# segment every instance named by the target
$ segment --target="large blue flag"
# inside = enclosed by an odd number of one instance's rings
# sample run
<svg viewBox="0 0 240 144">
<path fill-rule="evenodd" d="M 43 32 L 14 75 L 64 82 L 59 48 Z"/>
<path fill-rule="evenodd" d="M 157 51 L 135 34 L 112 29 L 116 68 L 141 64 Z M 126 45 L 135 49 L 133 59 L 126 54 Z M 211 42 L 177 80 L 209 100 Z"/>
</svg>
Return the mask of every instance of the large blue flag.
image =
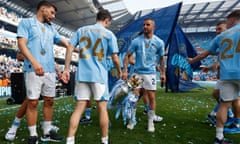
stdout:
<svg viewBox="0 0 240 144">
<path fill-rule="evenodd" d="M 125 54 L 131 42 L 131 40 L 138 36 L 138 35 L 142 30 L 143 26 L 143 22 L 145 18 L 151 18 L 155 20 L 155 34 L 162 39 L 165 43 L 165 45 L 168 45 L 170 37 L 174 30 L 179 14 L 182 4 L 183 3 L 179 3 L 168 7 L 153 11 L 152 12 L 137 19 L 131 22 L 121 30 L 120 31 L 116 33 L 116 35 L 118 39 L 118 43 L 120 51 L 119 57 L 120 57 L 122 63 Z M 113 68 L 110 69 L 109 78 L 109 85 L 110 91 L 112 86 L 113 86 L 117 79 L 115 76 L 115 71 L 117 71 Z"/>
<path fill-rule="evenodd" d="M 195 57 L 197 54 L 196 50 L 195 50 L 190 42 L 187 38 L 182 30 L 179 25 L 176 25 L 174 33 L 172 34 L 171 41 L 169 45 L 168 55 L 167 64 L 167 83 L 166 88 L 168 91 L 168 87 L 172 91 L 174 92 L 187 91 L 194 88 L 203 88 L 197 84 L 192 82 L 193 75 L 193 71 L 197 69 L 198 69 L 201 64 L 201 62 L 197 62 L 191 65 L 188 62 L 186 58 L 189 57 Z"/>
</svg>

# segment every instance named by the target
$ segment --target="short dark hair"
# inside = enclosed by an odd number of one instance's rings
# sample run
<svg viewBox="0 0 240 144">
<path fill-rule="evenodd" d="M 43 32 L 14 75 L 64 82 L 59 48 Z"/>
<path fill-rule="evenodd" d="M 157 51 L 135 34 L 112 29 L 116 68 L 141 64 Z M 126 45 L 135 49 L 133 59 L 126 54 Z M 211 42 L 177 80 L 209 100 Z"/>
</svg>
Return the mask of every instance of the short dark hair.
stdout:
<svg viewBox="0 0 240 144">
<path fill-rule="evenodd" d="M 53 7 L 57 13 L 57 7 L 53 4 L 45 0 L 43 0 L 39 2 L 37 6 L 37 10 L 39 10 L 42 6 Z"/>
<path fill-rule="evenodd" d="M 109 11 L 105 9 L 101 9 L 103 10 L 100 10 L 97 14 L 96 20 L 99 21 L 103 21 L 108 18 L 111 20 L 112 20 L 112 19 L 111 15 Z"/>
<path fill-rule="evenodd" d="M 240 10 L 238 9 L 239 10 L 235 10 L 228 15 L 227 18 L 234 18 L 238 20 L 240 20 Z"/>
<path fill-rule="evenodd" d="M 155 25 L 155 20 L 152 18 L 148 18 L 150 17 L 144 19 L 144 21 L 145 21 L 149 20 L 153 22 L 153 25 Z"/>
<path fill-rule="evenodd" d="M 154 19 L 149 17 L 148 17 L 144 19 L 144 21 L 149 20 L 154 21 Z"/>
<path fill-rule="evenodd" d="M 216 24 L 217 26 L 222 24 L 226 24 L 226 21 L 220 21 Z"/>
</svg>

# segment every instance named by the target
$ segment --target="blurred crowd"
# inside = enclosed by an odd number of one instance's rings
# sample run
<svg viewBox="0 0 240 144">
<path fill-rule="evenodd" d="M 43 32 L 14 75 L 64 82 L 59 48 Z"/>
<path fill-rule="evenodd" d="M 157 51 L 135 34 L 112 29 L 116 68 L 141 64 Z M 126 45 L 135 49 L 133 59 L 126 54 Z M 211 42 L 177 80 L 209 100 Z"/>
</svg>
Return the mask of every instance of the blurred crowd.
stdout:
<svg viewBox="0 0 240 144">
<path fill-rule="evenodd" d="M 0 72 L 1 74 L 5 73 L 7 77 L 8 75 L 9 77 L 10 73 L 17 72 L 23 72 L 23 62 L 19 61 L 16 59 L 11 58 L 10 56 L 8 57 L 4 54 L 2 55 L 0 55 Z"/>
<path fill-rule="evenodd" d="M 3 7 L 0 7 L 0 17 L 7 18 L 7 19 L 12 21 L 18 23 L 20 19 L 20 16 L 15 13 L 16 12 L 10 11 L 7 9 Z"/>
<path fill-rule="evenodd" d="M 10 84 L 10 79 L 11 73 L 22 72 L 23 72 L 23 62 L 19 61 L 15 59 L 10 58 L 12 57 L 7 57 L 4 53 L 3 55 L 0 55 L 0 79 L 2 80 L 4 79 L 8 79 L 8 84 Z M 0 87 L 1 86 L 2 86 L 1 84 L 4 84 L 0 82 Z"/>
<path fill-rule="evenodd" d="M 4 36 L 5 35 L 1 32 L 3 31 L 0 31 L 0 47 L 3 48 L 12 48 L 17 49 L 17 42 L 16 38 L 12 38 Z"/>
</svg>

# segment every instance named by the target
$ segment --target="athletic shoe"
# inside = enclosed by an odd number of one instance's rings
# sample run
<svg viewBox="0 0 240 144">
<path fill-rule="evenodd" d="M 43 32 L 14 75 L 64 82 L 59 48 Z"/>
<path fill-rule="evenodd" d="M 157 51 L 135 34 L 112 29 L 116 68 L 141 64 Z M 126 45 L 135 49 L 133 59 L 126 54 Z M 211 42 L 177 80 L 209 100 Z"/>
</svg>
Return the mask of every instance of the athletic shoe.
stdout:
<svg viewBox="0 0 240 144">
<path fill-rule="evenodd" d="M 91 118 L 86 118 L 85 116 L 80 119 L 80 124 L 91 124 L 93 122 Z"/>
<path fill-rule="evenodd" d="M 60 128 L 56 126 L 51 124 L 50 130 L 54 130 L 54 131 L 58 132 Z M 42 130 L 44 130 L 43 127 L 43 121 L 41 121 Z"/>
<path fill-rule="evenodd" d="M 206 117 L 206 119 L 210 121 L 213 125 L 216 125 L 216 116 L 213 116 L 208 114 Z"/>
<path fill-rule="evenodd" d="M 224 138 L 220 140 L 217 138 L 216 137 L 213 144 L 231 144 L 234 143 L 230 140 Z"/>
<path fill-rule="evenodd" d="M 232 123 L 229 127 L 225 128 L 224 129 L 224 133 L 231 134 L 240 133 L 240 129 L 238 125 L 233 123 L 233 125 Z"/>
<path fill-rule="evenodd" d="M 130 120 L 127 126 L 128 129 L 133 130 L 135 125 L 133 125 L 135 124 L 131 121 Z"/>
<path fill-rule="evenodd" d="M 28 140 L 28 144 L 38 144 L 38 137 L 36 136 L 30 136 Z"/>
<path fill-rule="evenodd" d="M 156 115 L 155 114 L 153 122 L 156 123 L 161 122 L 163 119 L 163 117 Z"/>
<path fill-rule="evenodd" d="M 225 126 L 227 126 L 227 127 L 232 125 L 234 122 L 234 118 L 228 117 L 227 122 L 226 120 Z"/>
<path fill-rule="evenodd" d="M 108 144 L 113 144 L 110 142 L 108 142 Z M 105 143 L 100 143 L 103 144 Z"/>
<path fill-rule="evenodd" d="M 5 136 L 5 139 L 9 141 L 13 141 L 15 138 L 16 134 L 16 130 L 15 130 L 11 128 L 9 128 L 9 129 Z"/>
<path fill-rule="evenodd" d="M 57 132 L 58 132 L 60 128 L 54 125 L 51 125 L 51 130 L 53 130 Z"/>
<path fill-rule="evenodd" d="M 45 135 L 41 137 L 41 141 L 45 142 L 49 141 L 56 142 L 62 142 L 63 141 L 63 137 L 58 135 L 56 131 L 52 130 L 50 130 L 48 135 Z"/>
</svg>

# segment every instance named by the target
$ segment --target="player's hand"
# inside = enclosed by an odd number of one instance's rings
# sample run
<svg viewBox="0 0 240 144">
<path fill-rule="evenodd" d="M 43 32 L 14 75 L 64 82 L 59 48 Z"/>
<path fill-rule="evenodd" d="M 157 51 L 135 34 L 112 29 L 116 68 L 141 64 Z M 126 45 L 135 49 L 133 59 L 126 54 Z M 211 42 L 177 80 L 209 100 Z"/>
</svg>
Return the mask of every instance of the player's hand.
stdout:
<svg viewBox="0 0 240 144">
<path fill-rule="evenodd" d="M 118 79 L 122 78 L 122 74 L 123 76 L 122 71 L 121 71 L 119 72 L 118 73 L 117 79 L 118 77 Z"/>
<path fill-rule="evenodd" d="M 61 79 L 62 75 L 62 73 L 60 72 L 55 73 L 57 74 L 57 78 L 60 79 Z"/>
<path fill-rule="evenodd" d="M 160 78 L 161 83 L 161 87 L 164 87 L 162 86 L 166 84 L 166 76 L 165 75 L 161 75 Z"/>
<path fill-rule="evenodd" d="M 41 65 L 38 63 L 33 63 L 33 65 L 32 63 L 35 74 L 39 76 L 43 76 L 45 72 L 42 66 L 43 65 Z"/>
<path fill-rule="evenodd" d="M 68 83 L 70 79 L 70 75 L 69 71 L 64 70 L 61 76 L 61 80 L 66 84 Z"/>
<path fill-rule="evenodd" d="M 128 72 L 123 72 L 122 75 L 122 80 L 126 81 L 128 77 Z"/>
<path fill-rule="evenodd" d="M 188 63 L 191 64 L 193 63 L 193 58 L 187 58 Z"/>
<path fill-rule="evenodd" d="M 212 68 L 213 73 L 214 72 L 219 70 L 219 63 L 215 63 Z"/>
</svg>

